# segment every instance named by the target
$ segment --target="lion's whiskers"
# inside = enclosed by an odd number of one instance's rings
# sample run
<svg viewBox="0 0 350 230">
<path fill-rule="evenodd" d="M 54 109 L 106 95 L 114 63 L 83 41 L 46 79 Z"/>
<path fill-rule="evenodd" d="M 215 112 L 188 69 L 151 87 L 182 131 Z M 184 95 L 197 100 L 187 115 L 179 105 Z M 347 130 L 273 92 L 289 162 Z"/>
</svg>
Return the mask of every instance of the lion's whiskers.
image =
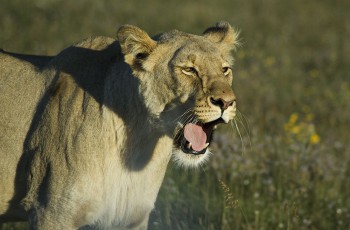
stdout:
<svg viewBox="0 0 350 230">
<path fill-rule="evenodd" d="M 190 114 L 188 115 L 190 116 L 185 117 L 185 119 L 181 122 L 184 126 L 185 125 L 189 123 L 196 123 L 197 121 L 196 116 L 192 113 Z"/>
<path fill-rule="evenodd" d="M 245 148 L 245 144 L 240 131 L 236 121 L 236 118 L 234 118 L 230 123 L 233 131 L 236 130 L 240 138 L 242 146 L 242 156 L 245 151 L 247 149 Z"/>
<path fill-rule="evenodd" d="M 239 112 L 240 117 L 237 116 L 238 119 L 239 117 L 240 122 L 244 128 L 246 132 L 248 135 L 248 136 L 250 140 L 250 135 L 251 135 L 249 122 L 245 115 L 237 109 L 238 114 Z"/>
<path fill-rule="evenodd" d="M 239 122 L 243 127 L 244 130 L 248 137 L 249 145 L 250 149 L 252 146 L 252 144 L 250 136 L 251 136 L 250 126 L 248 121 L 244 114 L 242 113 L 237 109 L 237 112 L 238 110 L 240 116 L 236 116 L 236 117 Z M 244 121 L 246 122 L 243 122 Z"/>
<path fill-rule="evenodd" d="M 181 121 L 182 118 L 189 113 L 191 113 L 193 112 L 193 109 L 191 108 L 187 110 L 182 114 L 173 120 L 176 121 Z M 192 114 L 188 114 L 190 115 Z"/>
</svg>

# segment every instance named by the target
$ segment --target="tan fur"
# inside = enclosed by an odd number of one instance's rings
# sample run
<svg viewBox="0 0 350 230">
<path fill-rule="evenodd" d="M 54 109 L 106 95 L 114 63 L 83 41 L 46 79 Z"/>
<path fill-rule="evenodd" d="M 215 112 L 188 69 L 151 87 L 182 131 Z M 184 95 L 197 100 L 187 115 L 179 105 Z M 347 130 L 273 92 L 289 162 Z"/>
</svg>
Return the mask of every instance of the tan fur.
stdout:
<svg viewBox="0 0 350 230">
<path fill-rule="evenodd" d="M 127 25 L 120 28 L 117 35 L 118 40 L 102 37 L 88 39 L 69 48 L 54 57 L 32 56 L 0 52 L 0 221 L 29 220 L 31 229 L 146 229 L 150 212 L 153 208 L 168 163 L 172 155 L 176 162 L 187 167 L 195 167 L 208 159 L 209 151 L 198 155 L 184 153 L 174 139 L 188 119 L 195 117 L 196 121 L 205 124 L 219 119 L 228 123 L 235 115 L 235 97 L 231 88 L 232 76 L 232 58 L 228 52 L 237 44 L 237 35 L 228 23 L 220 22 L 200 36 L 173 31 L 151 38 L 139 28 Z"/>
</svg>

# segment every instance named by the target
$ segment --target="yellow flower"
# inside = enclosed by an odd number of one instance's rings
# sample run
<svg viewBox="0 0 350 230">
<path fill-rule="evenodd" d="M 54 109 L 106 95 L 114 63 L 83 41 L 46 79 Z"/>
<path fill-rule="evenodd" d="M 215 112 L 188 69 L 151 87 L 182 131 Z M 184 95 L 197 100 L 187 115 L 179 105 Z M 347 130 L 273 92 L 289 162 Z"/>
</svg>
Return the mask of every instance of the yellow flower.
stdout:
<svg viewBox="0 0 350 230">
<path fill-rule="evenodd" d="M 292 113 L 289 120 L 288 124 L 292 126 L 293 125 L 295 124 L 298 119 L 299 116 L 298 113 Z"/>
<path fill-rule="evenodd" d="M 314 133 L 310 136 L 309 142 L 310 140 L 310 143 L 314 145 L 319 143 L 320 141 L 320 136 L 318 134 Z"/>
<path fill-rule="evenodd" d="M 299 127 L 301 126 L 295 125 L 297 126 L 293 126 L 291 129 L 291 133 L 297 134 L 300 133 L 301 128 Z"/>
</svg>

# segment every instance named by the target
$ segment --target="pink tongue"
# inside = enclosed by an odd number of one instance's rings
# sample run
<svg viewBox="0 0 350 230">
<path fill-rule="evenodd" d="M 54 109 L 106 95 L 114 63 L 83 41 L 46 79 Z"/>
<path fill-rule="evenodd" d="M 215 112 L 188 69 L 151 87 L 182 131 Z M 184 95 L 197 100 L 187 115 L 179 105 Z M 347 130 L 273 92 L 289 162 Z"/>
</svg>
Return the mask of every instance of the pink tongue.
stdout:
<svg viewBox="0 0 350 230">
<path fill-rule="evenodd" d="M 192 149 L 196 151 L 202 151 L 205 147 L 207 137 L 206 134 L 201 126 L 192 123 L 188 123 L 190 124 L 185 125 L 184 130 L 184 136 L 188 142 L 190 142 L 192 145 Z"/>
</svg>

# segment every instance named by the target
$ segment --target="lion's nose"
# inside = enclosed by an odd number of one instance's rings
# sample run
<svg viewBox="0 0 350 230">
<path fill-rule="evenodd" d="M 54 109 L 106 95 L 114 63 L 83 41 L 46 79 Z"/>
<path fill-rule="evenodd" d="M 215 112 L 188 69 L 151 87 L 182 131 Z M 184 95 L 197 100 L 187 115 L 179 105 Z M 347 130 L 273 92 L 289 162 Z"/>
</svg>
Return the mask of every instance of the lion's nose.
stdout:
<svg viewBox="0 0 350 230">
<path fill-rule="evenodd" d="M 214 105 L 220 107 L 222 111 L 226 110 L 229 106 L 233 105 L 233 104 L 236 100 L 234 99 L 226 101 L 225 99 L 221 98 L 215 99 L 212 97 L 210 97 L 210 102 Z"/>
</svg>

